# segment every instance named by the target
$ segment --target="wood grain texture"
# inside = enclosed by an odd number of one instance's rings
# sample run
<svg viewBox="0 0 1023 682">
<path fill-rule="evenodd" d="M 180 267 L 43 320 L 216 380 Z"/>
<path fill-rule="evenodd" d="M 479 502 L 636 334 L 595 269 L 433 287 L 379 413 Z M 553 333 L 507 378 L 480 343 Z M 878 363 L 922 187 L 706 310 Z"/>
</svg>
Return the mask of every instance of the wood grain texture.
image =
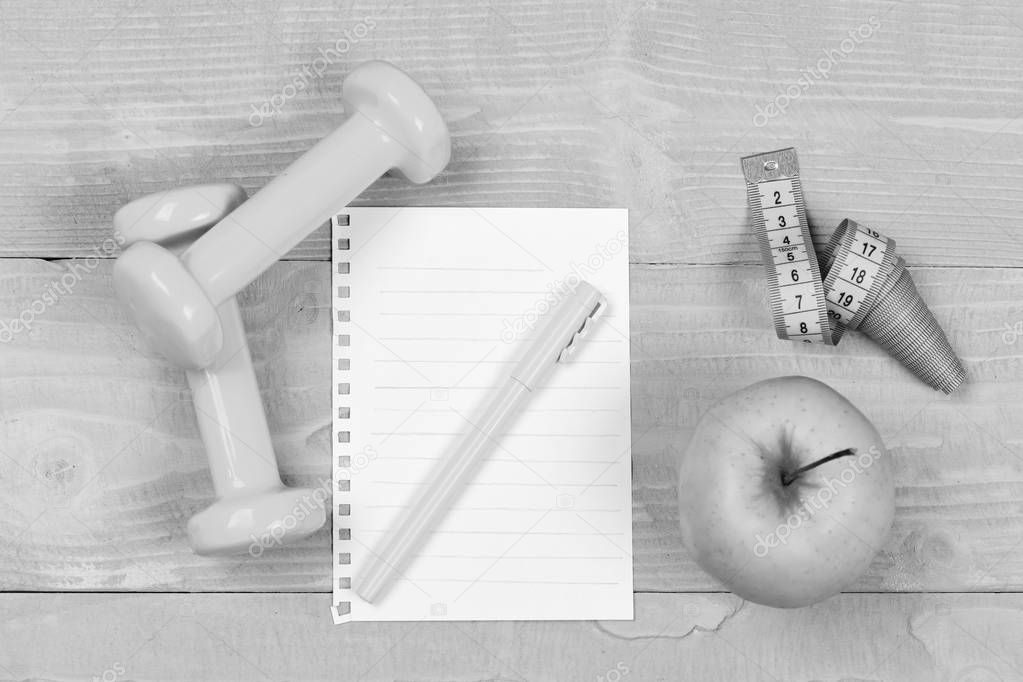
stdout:
<svg viewBox="0 0 1023 682">
<path fill-rule="evenodd" d="M 1023 430 L 1018 415 L 1023 337 L 1023 161 L 1023 6 L 1014 2 L 717 3 L 634 0 L 491 2 L 159 2 L 155 0 L 3 0 L 0 14 L 0 590 L 75 590 L 74 594 L 0 594 L 0 680 L 134 679 L 591 680 L 903 680 L 998 682 L 1023 679 L 1021 595 L 1023 575 Z M 357 199 L 363 205 L 627 206 L 632 226 L 633 355 L 634 567 L 638 614 L 635 623 L 328 624 L 329 530 L 288 551 L 234 560 L 198 559 L 185 544 L 184 525 L 213 495 L 184 377 L 146 347 L 111 292 L 107 240 L 116 208 L 142 194 L 192 182 L 231 181 L 255 192 L 343 120 L 339 84 L 354 65 L 372 57 L 392 60 L 411 72 L 437 100 L 454 133 L 453 163 L 434 183 L 420 188 L 386 177 Z M 891 540 L 854 590 L 903 594 L 847 594 L 799 612 L 769 610 L 736 600 L 697 568 L 681 547 L 674 490 L 675 463 L 700 415 L 713 400 L 756 379 L 792 373 L 816 376 L 843 392 L 875 421 L 895 456 L 898 512 Z M 810 219 L 818 242 L 846 215 L 894 236 L 923 294 L 966 362 L 972 383 L 949 399 L 931 392 L 862 338 L 850 337 L 838 348 L 807 348 L 777 341 L 771 331 L 759 258 L 748 228 L 738 156 L 788 145 L 799 148 Z M 330 475 L 329 266 L 329 242 L 322 227 L 241 295 L 243 313 L 284 479 L 316 487 Z M 86 594 L 136 591 L 296 591 L 292 594 Z M 331 48 L 322 76 L 307 75 Z M 18 316 L 32 328 L 13 331 Z"/>
<path fill-rule="evenodd" d="M 113 296 L 110 260 L 101 260 L 50 307 L 35 306 L 75 264 L 14 259 L 5 262 L 2 320 L 12 329 L 12 320 L 31 310 L 20 326 L 32 328 L 12 334 L 0 358 L 0 450 L 0 535 L 7 538 L 0 561 L 0 586 L 5 589 L 174 590 L 326 590 L 330 584 L 329 529 L 277 557 L 207 560 L 190 553 L 184 533 L 186 520 L 212 502 L 212 486 L 184 374 L 147 348 L 123 306 Z M 330 325 L 328 264 L 294 263 L 274 268 L 240 295 L 251 350 L 285 483 L 330 489 Z"/>
<path fill-rule="evenodd" d="M 701 413 L 716 399 L 753 381 L 794 372 L 820 378 L 848 397 L 874 421 L 896 459 L 898 513 L 892 538 L 855 591 L 999 591 L 1023 589 L 1023 427 L 1013 415 L 1020 391 L 1019 368 L 1023 331 L 1023 271 L 1012 269 L 918 268 L 912 271 L 920 290 L 966 363 L 972 383 L 950 398 L 939 395 L 915 379 L 868 340 L 853 334 L 836 348 L 805 347 L 775 339 L 760 266 L 632 266 L 634 566 L 637 591 L 721 590 L 686 555 L 679 536 L 675 489 L 676 463 Z M 70 293 L 29 320 L 31 330 L 14 334 L 0 354 L 0 408 L 4 466 L 0 467 L 0 534 L 0 587 L 23 590 L 309 591 L 329 589 L 328 530 L 324 530 L 293 550 L 231 560 L 202 559 L 189 550 L 183 533 L 186 520 L 210 501 L 212 491 L 184 377 L 147 347 L 112 294 L 109 260 L 102 260 L 76 283 Z M 330 477 L 329 268 L 327 263 L 279 263 L 242 295 L 241 306 L 283 474 L 290 483 L 315 486 Z M 0 319 L 8 325 L 74 267 L 88 262 L 15 259 L 5 263 Z"/>
<path fill-rule="evenodd" d="M 0 680 L 156 679 L 169 680 L 357 680 L 361 682 L 457 680 L 512 682 L 728 680 L 768 681 L 825 680 L 924 682 L 1007 682 L 1023 679 L 1023 654 L 1018 645 L 1018 633 L 1023 624 L 1023 595 L 844 595 L 811 608 L 793 611 L 775 610 L 743 602 L 729 595 L 636 595 L 636 622 L 407 623 L 330 625 L 326 595 L 288 595 L 7 595 L 0 597 Z"/>
<path fill-rule="evenodd" d="M 21 0 L 0 6 L 0 254 L 45 257 L 86 255 L 109 233 L 111 215 L 126 201 L 152 191 L 194 182 L 233 181 L 255 191 L 343 120 L 339 83 L 354 64 L 370 58 L 389 58 L 412 72 L 436 98 L 455 135 L 450 169 L 427 188 L 385 178 L 357 202 L 372 205 L 628 206 L 632 210 L 634 262 L 755 263 L 758 255 L 748 232 L 737 156 L 789 144 L 799 147 L 812 223 L 821 239 L 846 215 L 895 236 L 910 264 L 1021 266 L 1023 251 L 1016 220 L 1023 211 L 1023 97 L 1023 7 L 1012 0 L 966 4 L 870 2 L 823 6 L 806 0 L 777 5 L 639 0 L 502 3 L 379 1 L 369 3 L 185 2 L 171 8 L 154 0 L 110 0 L 66 3 L 55 0 Z M 322 228 L 293 252 L 292 258 L 327 259 L 329 242 Z M 301 75 L 323 55 L 331 56 L 320 77 Z"/>
</svg>

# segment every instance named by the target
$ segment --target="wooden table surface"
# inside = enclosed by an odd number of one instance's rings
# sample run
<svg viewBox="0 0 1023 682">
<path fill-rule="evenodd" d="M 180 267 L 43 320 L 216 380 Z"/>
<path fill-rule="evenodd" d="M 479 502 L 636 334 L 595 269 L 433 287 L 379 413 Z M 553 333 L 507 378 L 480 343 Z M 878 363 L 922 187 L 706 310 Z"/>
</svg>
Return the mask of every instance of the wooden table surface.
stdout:
<svg viewBox="0 0 1023 682">
<path fill-rule="evenodd" d="M 987 682 L 1023 679 L 1023 367 L 1023 231 L 1023 8 L 1011 0 L 984 5 L 945 2 L 747 3 L 585 0 L 560 2 L 309 3 L 6 0 L 0 14 L 0 324 L 22 317 L 27 327 L 0 337 L 0 679 L 656 680 L 909 680 Z M 231 181 L 255 191 L 343 120 L 339 84 L 353 65 L 371 58 L 389 59 L 411 72 L 434 95 L 454 134 L 453 160 L 436 182 L 419 188 L 385 178 L 358 199 L 360 205 L 627 206 L 631 224 L 635 622 L 391 624 L 330 625 L 329 528 L 290 551 L 266 552 L 260 559 L 202 559 L 187 549 L 185 521 L 210 501 L 212 490 L 184 375 L 148 348 L 111 292 L 111 216 L 120 205 L 143 194 L 189 183 Z M 896 460 L 897 518 L 889 542 L 851 592 L 807 609 L 781 612 L 741 601 L 699 570 L 681 546 L 675 497 L 675 462 L 702 411 L 715 399 L 755 380 L 794 372 L 822 379 L 852 399 L 879 427 Z M 853 336 L 836 348 L 803 347 L 773 338 L 762 271 L 747 219 L 738 156 L 789 145 L 799 149 L 811 222 L 821 240 L 846 215 L 894 236 L 920 290 L 967 366 L 971 383 L 949 398 L 931 391 L 867 340 Z M 322 228 L 240 295 L 241 306 L 283 474 L 288 483 L 313 485 L 330 475 L 329 242 Z M 304 77 L 323 49 L 329 57 L 323 76 Z"/>
</svg>

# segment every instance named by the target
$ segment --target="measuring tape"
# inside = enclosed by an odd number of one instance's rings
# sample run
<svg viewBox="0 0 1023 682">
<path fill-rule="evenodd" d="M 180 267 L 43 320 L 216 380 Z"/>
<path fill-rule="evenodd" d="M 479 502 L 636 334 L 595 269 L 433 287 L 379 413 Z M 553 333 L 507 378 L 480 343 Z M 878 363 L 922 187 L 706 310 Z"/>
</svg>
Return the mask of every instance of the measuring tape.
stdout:
<svg viewBox="0 0 1023 682">
<path fill-rule="evenodd" d="M 965 371 L 938 325 L 920 297 L 902 259 L 895 252 L 895 240 L 848 219 L 842 221 L 822 251 L 819 265 L 807 222 L 796 153 L 793 147 L 741 158 L 753 227 L 767 272 L 770 304 L 778 338 L 835 345 L 847 329 L 861 329 L 932 387 L 950 393 L 966 379 Z"/>
<path fill-rule="evenodd" d="M 795 149 L 789 148 L 745 157 L 741 161 L 746 180 L 747 198 L 753 217 L 753 225 L 767 271 L 771 309 L 778 338 L 831 344 L 835 341 L 828 319 L 828 310 L 822 278 L 808 227 Z"/>
<path fill-rule="evenodd" d="M 894 252 L 895 240 L 846 218 L 835 230 L 824 252 L 824 286 L 829 315 L 834 322 L 833 340 L 836 344 L 846 328 L 857 329 L 866 314 L 873 309 L 884 288 L 884 283 L 892 279 L 890 275 L 895 272 L 897 257 Z"/>
</svg>

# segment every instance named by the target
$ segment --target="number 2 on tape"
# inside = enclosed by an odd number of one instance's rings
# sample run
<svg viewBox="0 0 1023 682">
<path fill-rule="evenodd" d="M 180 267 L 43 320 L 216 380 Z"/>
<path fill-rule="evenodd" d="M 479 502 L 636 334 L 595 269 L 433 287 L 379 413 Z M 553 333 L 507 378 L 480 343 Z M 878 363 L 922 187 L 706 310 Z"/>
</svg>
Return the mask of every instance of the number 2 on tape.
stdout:
<svg viewBox="0 0 1023 682">
<path fill-rule="evenodd" d="M 741 163 L 746 182 L 747 198 L 752 215 L 753 228 L 758 240 L 768 279 L 770 304 L 778 338 L 815 343 L 833 344 L 834 340 L 828 319 L 828 308 L 823 284 L 807 221 L 796 153 L 792 148 L 743 157 Z"/>
</svg>

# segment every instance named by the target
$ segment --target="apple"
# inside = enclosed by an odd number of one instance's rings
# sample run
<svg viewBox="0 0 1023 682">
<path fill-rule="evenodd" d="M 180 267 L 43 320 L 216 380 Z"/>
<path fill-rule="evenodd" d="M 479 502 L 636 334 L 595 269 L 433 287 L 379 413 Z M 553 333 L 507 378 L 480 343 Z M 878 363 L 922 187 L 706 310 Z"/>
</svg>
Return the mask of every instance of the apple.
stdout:
<svg viewBox="0 0 1023 682">
<path fill-rule="evenodd" d="M 743 598 L 773 607 L 800 607 L 825 599 L 853 583 L 866 569 L 885 542 L 894 516 L 894 487 L 891 460 L 876 429 L 858 409 L 828 385 L 807 377 L 789 376 L 760 381 L 720 400 L 703 415 L 679 464 L 679 501 L 682 538 L 693 559 L 706 571 Z"/>
</svg>

